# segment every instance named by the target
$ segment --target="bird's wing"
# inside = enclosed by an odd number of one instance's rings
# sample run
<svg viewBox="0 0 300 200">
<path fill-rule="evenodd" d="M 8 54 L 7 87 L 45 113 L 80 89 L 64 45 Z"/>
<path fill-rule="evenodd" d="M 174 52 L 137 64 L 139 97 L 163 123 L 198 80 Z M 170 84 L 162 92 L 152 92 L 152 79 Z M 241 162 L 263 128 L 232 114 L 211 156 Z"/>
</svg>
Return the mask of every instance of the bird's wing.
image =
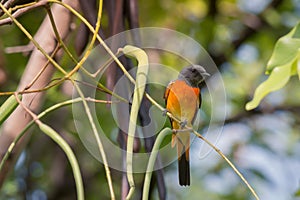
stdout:
<svg viewBox="0 0 300 200">
<path fill-rule="evenodd" d="M 199 96 L 199 110 L 201 108 L 202 100 L 201 94 L 201 90 L 200 89 Z"/>
<path fill-rule="evenodd" d="M 167 105 L 167 101 L 171 87 L 174 83 L 174 81 L 171 81 L 168 85 L 166 89 L 165 88 L 164 96 L 165 102 Z"/>
<path fill-rule="evenodd" d="M 165 102 L 165 106 L 167 106 L 168 97 L 170 92 L 171 88 L 175 81 L 171 81 L 168 85 L 166 89 L 165 88 L 164 96 Z M 173 119 L 169 118 L 171 123 L 172 125 L 172 120 Z"/>
</svg>

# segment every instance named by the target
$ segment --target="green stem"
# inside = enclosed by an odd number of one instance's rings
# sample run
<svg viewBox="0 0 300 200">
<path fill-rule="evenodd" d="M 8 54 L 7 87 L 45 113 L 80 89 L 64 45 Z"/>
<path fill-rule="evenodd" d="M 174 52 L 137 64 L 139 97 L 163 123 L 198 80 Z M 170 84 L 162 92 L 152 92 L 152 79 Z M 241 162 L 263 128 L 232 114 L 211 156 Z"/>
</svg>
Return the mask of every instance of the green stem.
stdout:
<svg viewBox="0 0 300 200">
<path fill-rule="evenodd" d="M 12 95 L 1 105 L 0 110 L 0 125 L 5 121 L 16 108 L 18 105 L 18 103 L 14 95 Z M 20 95 L 17 96 L 20 98 L 22 98 L 22 96 Z"/>
<path fill-rule="evenodd" d="M 111 199 L 115 200 L 115 197 L 112 182 L 111 175 L 107 160 L 104 148 L 100 138 L 93 118 L 88 105 L 85 99 L 84 100 L 84 95 L 81 90 L 77 84 L 74 85 L 74 86 L 77 90 L 79 95 L 82 99 L 83 105 L 91 126 L 92 128 L 93 133 L 97 143 L 100 154 L 102 158 L 104 167 L 106 172 L 107 179 L 111 195 Z"/>
<path fill-rule="evenodd" d="M 56 37 L 60 46 L 62 46 L 65 51 L 74 63 L 78 64 L 78 61 L 77 61 L 69 50 L 68 48 L 63 41 L 63 40 L 60 36 L 56 26 L 54 18 L 51 10 L 49 4 L 46 4 L 45 7 L 47 12 L 53 29 Z"/>
<path fill-rule="evenodd" d="M 130 115 L 128 131 L 127 146 L 126 158 L 127 172 L 127 178 L 129 183 L 130 189 L 128 194 L 126 198 L 128 200 L 132 198 L 135 189 L 135 185 L 133 175 L 133 155 L 134 137 L 136 129 L 137 119 L 138 114 L 140 106 L 142 101 L 142 97 L 144 96 L 147 79 L 148 69 L 149 69 L 148 62 L 148 57 L 146 53 L 141 49 L 130 45 L 126 45 L 122 50 L 127 56 L 131 56 L 137 59 L 138 63 L 138 67 L 137 69 L 135 85 L 132 104 Z"/>
<path fill-rule="evenodd" d="M 84 200 L 84 190 L 82 178 L 80 170 L 79 165 L 75 156 L 72 150 L 66 141 L 54 130 L 49 126 L 43 123 L 38 123 L 39 128 L 54 141 L 60 146 L 67 156 L 70 162 L 74 176 L 76 186 L 77 190 L 77 196 L 78 200 Z"/>
<path fill-rule="evenodd" d="M 142 200 L 148 200 L 149 195 L 149 191 L 152 174 L 155 163 L 159 150 L 159 148 L 164 138 L 171 133 L 172 133 L 172 130 L 169 128 L 164 128 L 158 135 L 156 139 L 152 150 L 151 153 L 147 167 L 144 183 L 143 189 L 143 193 Z"/>
</svg>

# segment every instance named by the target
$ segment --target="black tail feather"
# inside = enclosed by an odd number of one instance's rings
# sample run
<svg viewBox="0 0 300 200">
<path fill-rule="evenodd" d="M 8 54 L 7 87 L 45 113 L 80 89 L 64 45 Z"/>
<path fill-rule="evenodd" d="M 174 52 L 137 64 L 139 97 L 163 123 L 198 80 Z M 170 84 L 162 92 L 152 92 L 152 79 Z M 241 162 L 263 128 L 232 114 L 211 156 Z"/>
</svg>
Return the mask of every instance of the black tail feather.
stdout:
<svg viewBox="0 0 300 200">
<path fill-rule="evenodd" d="M 178 166 L 179 180 L 179 184 L 182 186 L 189 186 L 190 184 L 190 171 L 189 158 L 187 158 L 186 153 L 183 153 L 179 159 L 178 160 Z"/>
</svg>

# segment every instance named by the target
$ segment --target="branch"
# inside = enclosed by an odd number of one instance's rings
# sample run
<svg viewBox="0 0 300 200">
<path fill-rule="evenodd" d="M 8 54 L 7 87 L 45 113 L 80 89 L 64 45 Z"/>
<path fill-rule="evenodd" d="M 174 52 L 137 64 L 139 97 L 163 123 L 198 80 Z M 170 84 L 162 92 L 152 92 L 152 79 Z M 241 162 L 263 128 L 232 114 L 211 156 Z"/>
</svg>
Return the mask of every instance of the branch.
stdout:
<svg viewBox="0 0 300 200">
<path fill-rule="evenodd" d="M 11 7 L 14 3 L 16 0 L 7 0 L 4 5 L 5 8 L 7 9 Z M 0 10 L 0 15 L 1 17 L 4 13 L 4 11 L 2 10 Z M 3 4 L 3 1 L 1 1 L 1 4 Z"/>
<path fill-rule="evenodd" d="M 32 43 L 28 43 L 30 44 L 18 46 L 6 47 L 5 49 L 5 53 L 7 54 L 20 53 L 24 53 L 24 55 L 27 55 L 36 48 L 35 47 Z"/>
<path fill-rule="evenodd" d="M 11 15 L 15 18 L 16 18 L 24 14 L 33 9 L 46 5 L 49 2 L 46 0 L 42 0 L 37 2 L 36 3 L 26 7 L 19 9 Z M 1 20 L 0 21 L 0 26 L 3 25 L 11 24 L 13 22 L 11 18 L 10 17 L 6 17 L 8 18 L 5 18 Z"/>
</svg>

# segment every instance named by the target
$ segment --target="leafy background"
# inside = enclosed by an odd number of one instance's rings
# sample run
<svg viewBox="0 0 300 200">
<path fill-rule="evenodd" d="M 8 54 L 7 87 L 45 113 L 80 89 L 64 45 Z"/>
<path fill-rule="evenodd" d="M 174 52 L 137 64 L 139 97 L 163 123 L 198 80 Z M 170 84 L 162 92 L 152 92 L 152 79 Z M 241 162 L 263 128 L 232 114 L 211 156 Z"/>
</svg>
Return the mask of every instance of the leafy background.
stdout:
<svg viewBox="0 0 300 200">
<path fill-rule="evenodd" d="M 300 2 L 296 0 L 211 0 L 161 1 L 155 0 L 146 2 L 139 0 L 139 17 L 141 27 L 153 26 L 170 28 L 188 35 L 200 43 L 211 55 L 218 67 L 224 80 L 227 98 L 226 107 L 227 111 L 225 124 L 221 138 L 217 145 L 238 167 L 249 182 L 253 185 L 261 199 L 266 200 L 300 199 L 297 195 L 300 185 L 300 136 L 299 132 L 300 124 L 300 93 L 299 80 L 297 76 L 293 76 L 283 88 L 268 95 L 257 108 L 251 111 L 246 111 L 245 106 L 252 98 L 255 90 L 259 84 L 268 78 L 264 73 L 278 39 L 289 32 L 298 23 L 300 15 Z M 0 199 L 76 199 L 76 193 L 71 169 L 63 152 L 48 138 L 34 127 L 29 143 L 24 150 L 1 190 Z M 253 199 L 246 187 L 221 158 L 213 152 L 203 159 L 193 159 L 191 164 L 192 182 L 191 187 L 180 187 L 177 183 L 177 174 L 176 163 L 165 168 L 165 177 L 168 199 Z M 71 107 L 65 107 L 46 116 L 46 123 L 59 130 L 62 135 L 72 147 L 79 161 L 85 185 L 86 199 L 110 199 L 103 166 L 90 155 L 83 146 L 76 133 L 72 118 Z M 12 54 L 5 53 L 8 47 L 28 44 L 28 40 L 15 25 L 0 27 L 0 71 L 5 74 L 0 81 L 0 91 L 15 91 L 29 56 L 20 53 Z M 36 9 L 19 18 L 20 22 L 34 35 L 46 13 L 43 9 Z M 58 87 L 47 91 L 44 108 L 68 98 L 64 93 L 64 88 Z M 113 170 L 112 177 L 117 196 L 120 191 L 121 183 L 121 173 Z M 197 155 L 201 142 L 197 142 L 192 147 L 192 154 Z M 141 184 L 143 180 L 143 175 L 135 175 L 137 184 Z M 71 48 L 74 37 L 68 37 L 68 44 Z M 104 17 L 103 26 L 109 26 L 108 22 Z M 156 189 L 152 198 L 158 199 Z M 1 103 L 8 97 L 1 97 Z M 63 60 L 66 64 L 71 61 Z M 203 95 L 208 95 L 206 90 Z"/>
</svg>

